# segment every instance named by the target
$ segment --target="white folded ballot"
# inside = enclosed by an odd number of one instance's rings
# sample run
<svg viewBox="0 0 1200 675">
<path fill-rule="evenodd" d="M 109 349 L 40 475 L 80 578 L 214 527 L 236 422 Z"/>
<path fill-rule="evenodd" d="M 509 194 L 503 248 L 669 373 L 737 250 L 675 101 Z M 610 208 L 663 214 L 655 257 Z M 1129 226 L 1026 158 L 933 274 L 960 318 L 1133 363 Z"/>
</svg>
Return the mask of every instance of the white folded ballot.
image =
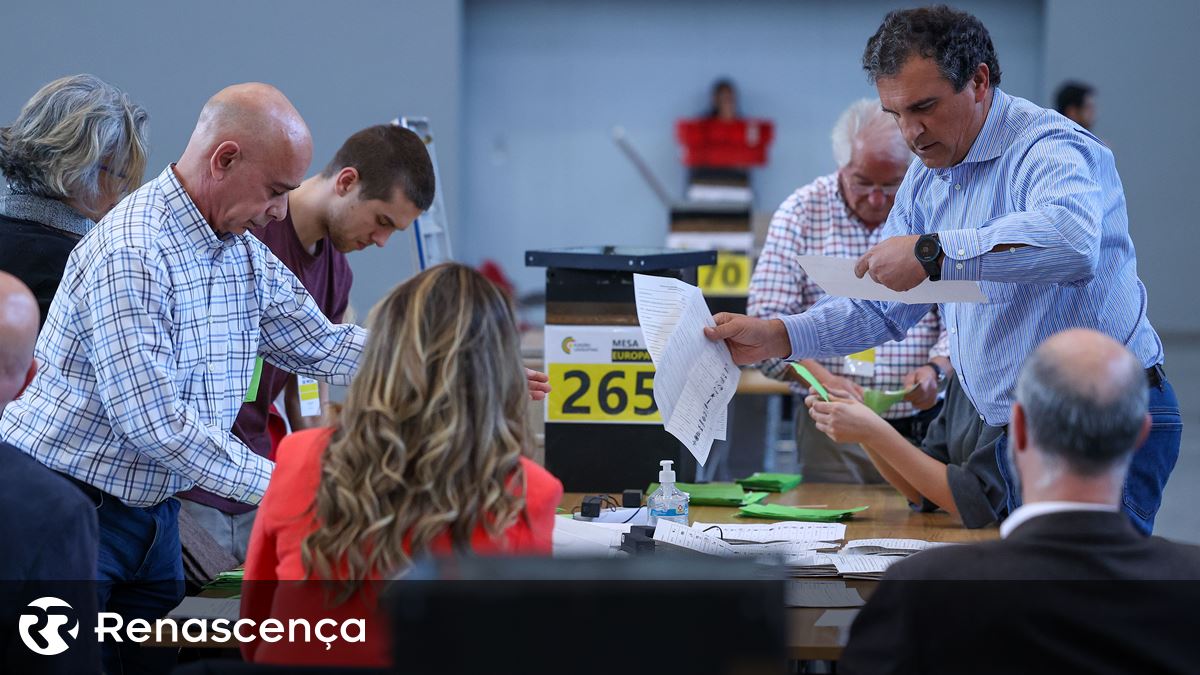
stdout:
<svg viewBox="0 0 1200 675">
<path fill-rule="evenodd" d="M 846 527 L 845 523 L 782 522 L 765 524 L 717 523 L 694 522 L 691 527 L 710 534 L 715 534 L 730 543 L 746 542 L 759 543 L 786 542 L 815 542 L 832 545 L 844 539 Z M 837 545 L 831 546 L 836 551 Z M 823 545 L 816 548 L 827 548 Z"/>
<path fill-rule="evenodd" d="M 899 556 L 905 556 L 925 550 L 950 544 L 946 542 L 932 542 L 923 540 L 909 539 L 877 538 L 879 539 L 852 540 L 846 543 L 841 552 L 845 554 Z"/>
<path fill-rule="evenodd" d="M 798 258 L 799 263 L 807 275 L 829 295 L 875 301 L 889 301 L 910 304 L 931 304 L 957 302 L 966 303 L 982 303 L 988 301 L 978 282 L 945 280 L 934 282 L 927 279 L 913 289 L 901 292 L 892 290 L 876 282 L 868 276 L 859 279 L 854 272 L 857 259 L 826 256 L 805 255 Z"/>
</svg>

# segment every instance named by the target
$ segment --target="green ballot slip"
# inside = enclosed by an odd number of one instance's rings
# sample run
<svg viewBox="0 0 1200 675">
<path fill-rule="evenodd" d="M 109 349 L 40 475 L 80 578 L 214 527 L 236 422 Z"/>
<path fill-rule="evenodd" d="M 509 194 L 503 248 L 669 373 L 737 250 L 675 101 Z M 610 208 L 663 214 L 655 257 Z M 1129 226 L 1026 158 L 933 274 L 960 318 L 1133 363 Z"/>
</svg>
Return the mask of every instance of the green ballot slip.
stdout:
<svg viewBox="0 0 1200 675">
<path fill-rule="evenodd" d="M 834 522 L 851 517 L 856 513 L 866 510 L 867 506 L 848 509 L 828 509 L 802 508 L 772 504 L 752 504 L 742 507 L 739 511 L 739 515 L 749 517 L 779 520 L 818 522 Z"/>
<path fill-rule="evenodd" d="M 810 386 L 815 391 L 826 401 L 830 401 L 830 396 L 824 387 L 811 372 L 801 364 L 792 362 L 792 367 Z"/>
<path fill-rule="evenodd" d="M 873 389 L 865 389 L 863 395 L 864 404 L 876 413 L 881 415 L 897 403 L 903 400 L 903 398 L 915 389 L 916 384 L 906 389 L 888 391 Z"/>
<path fill-rule="evenodd" d="M 251 381 L 243 402 L 246 403 L 252 403 L 256 401 L 260 382 L 263 363 L 262 357 L 257 357 L 256 359 Z"/>
<path fill-rule="evenodd" d="M 745 504 L 746 494 L 742 487 L 734 483 L 720 482 L 698 484 L 676 483 L 676 487 L 690 496 L 689 503 L 693 505 L 732 506 L 736 507 Z M 646 490 L 647 495 L 651 494 L 660 487 L 658 483 L 652 483 Z"/>
<path fill-rule="evenodd" d="M 799 474 L 757 472 L 746 478 L 735 480 L 743 488 L 759 491 L 776 492 L 784 492 L 792 489 L 801 483 L 803 477 Z"/>
<path fill-rule="evenodd" d="M 746 492 L 741 505 L 744 506 L 761 502 L 770 494 L 767 492 Z"/>
</svg>

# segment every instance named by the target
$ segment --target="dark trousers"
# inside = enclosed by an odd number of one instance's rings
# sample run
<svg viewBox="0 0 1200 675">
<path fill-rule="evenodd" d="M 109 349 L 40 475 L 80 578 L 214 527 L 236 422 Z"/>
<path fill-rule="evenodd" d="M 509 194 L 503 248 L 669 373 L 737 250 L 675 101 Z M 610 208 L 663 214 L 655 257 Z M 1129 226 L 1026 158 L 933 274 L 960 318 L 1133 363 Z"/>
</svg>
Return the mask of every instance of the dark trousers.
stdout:
<svg viewBox="0 0 1200 675">
<path fill-rule="evenodd" d="M 1183 426 L 1178 402 L 1173 388 L 1160 367 L 1149 370 L 1149 413 L 1152 419 L 1151 429 L 1144 444 L 1134 453 L 1124 487 L 1123 500 L 1124 510 L 1138 529 L 1147 535 L 1152 533 L 1156 513 L 1161 505 L 1163 490 L 1178 458 Z M 997 462 L 1008 492 L 1008 504 L 1010 513 L 1022 504 L 1015 468 L 1009 465 L 1007 447 L 1007 432 L 997 443 Z"/>
<path fill-rule="evenodd" d="M 118 613 L 126 626 L 131 619 L 144 619 L 153 624 L 181 602 L 184 596 L 183 570 L 178 525 L 179 502 L 174 498 L 150 507 L 131 507 L 95 487 L 72 479 L 96 505 L 99 525 L 98 572 L 98 604 L 100 611 Z M 144 647 L 128 640 L 120 643 L 107 640 L 100 646 L 104 672 L 109 675 L 169 673 L 175 665 L 177 649 Z"/>
</svg>

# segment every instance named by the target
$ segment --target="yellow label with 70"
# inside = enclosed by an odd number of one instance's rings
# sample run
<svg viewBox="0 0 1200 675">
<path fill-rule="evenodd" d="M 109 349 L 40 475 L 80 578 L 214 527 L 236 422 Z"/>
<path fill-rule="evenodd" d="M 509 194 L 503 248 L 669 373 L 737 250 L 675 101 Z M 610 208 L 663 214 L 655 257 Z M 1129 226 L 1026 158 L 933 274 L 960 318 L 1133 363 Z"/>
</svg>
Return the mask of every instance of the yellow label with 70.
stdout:
<svg viewBox="0 0 1200 675">
<path fill-rule="evenodd" d="M 549 363 L 547 369 L 552 390 L 547 399 L 547 421 L 567 422 L 661 423 L 662 419 L 653 398 L 654 366 L 649 363 Z"/>
<path fill-rule="evenodd" d="M 718 251 L 716 265 L 703 266 L 698 269 L 699 285 L 705 295 L 714 296 L 739 296 L 748 294 L 750 278 L 750 259 L 748 255 L 741 253 Z"/>
</svg>

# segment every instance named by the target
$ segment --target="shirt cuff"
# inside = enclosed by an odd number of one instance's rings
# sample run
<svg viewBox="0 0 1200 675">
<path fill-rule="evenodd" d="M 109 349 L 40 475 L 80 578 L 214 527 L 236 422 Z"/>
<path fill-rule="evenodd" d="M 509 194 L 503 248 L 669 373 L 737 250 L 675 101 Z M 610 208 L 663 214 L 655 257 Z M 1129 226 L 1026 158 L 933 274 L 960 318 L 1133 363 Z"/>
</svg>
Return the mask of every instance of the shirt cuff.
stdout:
<svg viewBox="0 0 1200 675">
<path fill-rule="evenodd" d="M 978 229 L 962 229 L 938 232 L 940 245 L 944 254 L 941 277 L 944 280 L 972 280 L 977 281 L 981 279 L 981 257 L 983 253 Z"/>
<path fill-rule="evenodd" d="M 790 361 L 797 361 L 811 357 L 818 353 L 819 340 L 815 324 L 807 314 L 800 314 L 780 318 L 786 328 L 792 349 L 792 353 L 786 358 Z"/>
</svg>

